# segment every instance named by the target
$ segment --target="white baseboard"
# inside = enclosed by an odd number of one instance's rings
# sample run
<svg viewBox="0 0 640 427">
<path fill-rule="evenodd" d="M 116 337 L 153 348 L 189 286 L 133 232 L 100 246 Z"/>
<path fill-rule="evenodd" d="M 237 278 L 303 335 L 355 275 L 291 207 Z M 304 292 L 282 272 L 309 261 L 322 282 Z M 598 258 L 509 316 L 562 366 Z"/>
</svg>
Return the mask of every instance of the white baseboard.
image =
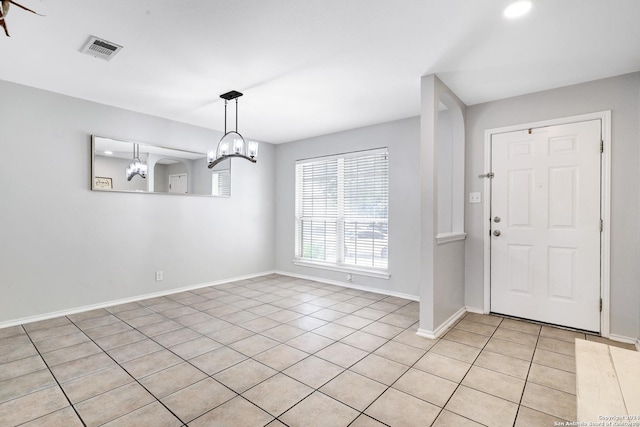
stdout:
<svg viewBox="0 0 640 427">
<path fill-rule="evenodd" d="M 449 327 L 451 326 L 467 312 L 467 307 L 462 307 L 454 314 L 448 319 L 433 331 L 429 331 L 424 329 L 418 329 L 416 335 L 431 339 L 436 339 L 446 332 Z"/>
<path fill-rule="evenodd" d="M 393 296 L 414 301 L 419 301 L 419 296 L 402 293 L 376 288 L 358 285 L 349 282 L 345 282 L 312 276 L 298 274 L 286 271 L 275 270 L 275 273 L 282 275 L 308 280 L 345 287 L 389 296 Z"/>
<path fill-rule="evenodd" d="M 141 295 L 84 306 L 47 313 L 40 315 L 33 316 L 2 322 L 0 322 L 0 329 L 12 326 L 40 321 L 62 316 L 65 316 L 82 312 L 89 311 L 142 300 L 157 297 L 164 296 L 207 287 L 221 285 L 226 283 L 258 277 L 275 273 L 272 269 L 271 271 L 264 272 L 241 276 L 204 283 L 177 288 Z"/>
<path fill-rule="evenodd" d="M 640 352 L 640 339 L 638 339 L 635 345 L 638 352 Z"/>
<path fill-rule="evenodd" d="M 609 334 L 609 339 L 615 341 L 628 344 L 632 344 L 636 345 L 637 348 L 640 341 L 634 338 L 627 337 L 613 334 Z"/>
</svg>

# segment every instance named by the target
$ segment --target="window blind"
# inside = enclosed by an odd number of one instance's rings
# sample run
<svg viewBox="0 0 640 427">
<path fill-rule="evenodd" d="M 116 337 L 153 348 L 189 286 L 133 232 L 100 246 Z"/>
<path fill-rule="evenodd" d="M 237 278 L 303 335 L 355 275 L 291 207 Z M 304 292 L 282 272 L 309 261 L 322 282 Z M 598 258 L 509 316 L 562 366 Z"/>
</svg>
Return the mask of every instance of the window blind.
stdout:
<svg viewBox="0 0 640 427">
<path fill-rule="evenodd" d="M 298 161 L 296 165 L 296 259 L 340 266 L 351 266 L 386 270 L 388 266 L 388 155 L 386 149 L 377 149 L 314 159 Z"/>
</svg>

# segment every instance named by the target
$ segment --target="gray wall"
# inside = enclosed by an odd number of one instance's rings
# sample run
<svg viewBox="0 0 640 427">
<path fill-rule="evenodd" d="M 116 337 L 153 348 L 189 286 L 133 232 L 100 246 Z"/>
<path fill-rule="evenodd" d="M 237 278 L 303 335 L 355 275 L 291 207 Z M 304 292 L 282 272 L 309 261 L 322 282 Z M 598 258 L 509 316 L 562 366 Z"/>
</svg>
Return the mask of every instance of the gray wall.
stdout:
<svg viewBox="0 0 640 427">
<path fill-rule="evenodd" d="M 204 152 L 208 141 L 222 136 L 218 132 L 0 81 L 0 115 L 2 122 L 0 153 L 3 163 L 0 173 L 2 185 L 0 211 L 0 323 L 23 318 L 181 287 L 274 270 L 274 146 L 262 143 L 258 164 L 233 160 L 233 198 L 220 198 L 90 191 L 91 134 L 104 135 L 119 139 L 153 143 L 163 146 Z M 155 270 L 164 270 L 164 282 L 154 282 Z M 22 168 L 26 161 L 37 166 L 26 172 Z"/>
<path fill-rule="evenodd" d="M 419 214 L 420 210 L 419 201 L 419 118 L 411 118 L 279 145 L 275 146 L 277 163 L 276 182 L 276 269 L 281 271 L 338 281 L 346 283 L 346 273 L 293 265 L 294 252 L 295 165 L 296 160 L 346 152 L 373 148 L 388 147 L 390 167 L 389 216 L 389 271 L 391 276 L 389 280 L 375 278 L 354 274 L 353 284 L 395 292 L 418 296 L 420 267 Z M 232 177 L 238 172 L 234 169 Z"/>
<path fill-rule="evenodd" d="M 466 121 L 466 192 L 483 191 L 483 180 L 476 177 L 484 172 L 484 131 L 488 129 L 607 110 L 612 110 L 611 274 L 611 333 L 627 337 L 640 337 L 640 320 L 638 315 L 640 303 L 639 239 L 640 235 L 639 214 L 640 106 L 640 73 L 626 75 L 512 98 L 468 107 Z M 478 308 L 483 307 L 483 204 L 466 204 L 466 230 L 468 234 L 466 248 L 466 305 Z M 486 204 L 486 193 L 482 201 Z"/>
</svg>

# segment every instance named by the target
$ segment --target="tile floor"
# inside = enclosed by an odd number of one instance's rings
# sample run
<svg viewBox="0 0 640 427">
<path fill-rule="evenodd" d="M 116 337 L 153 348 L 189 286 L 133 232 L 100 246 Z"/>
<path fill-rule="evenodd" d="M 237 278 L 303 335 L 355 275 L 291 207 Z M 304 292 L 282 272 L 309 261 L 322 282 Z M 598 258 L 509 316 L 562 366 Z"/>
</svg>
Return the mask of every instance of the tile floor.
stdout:
<svg viewBox="0 0 640 427">
<path fill-rule="evenodd" d="M 0 426 L 10 426 L 280 426 L 552 426 L 555 421 L 576 419 L 574 337 L 585 338 L 584 334 L 493 316 L 468 314 L 438 341 L 417 337 L 418 302 L 278 275 L 269 276 L 130 303 L 0 330 Z"/>
</svg>

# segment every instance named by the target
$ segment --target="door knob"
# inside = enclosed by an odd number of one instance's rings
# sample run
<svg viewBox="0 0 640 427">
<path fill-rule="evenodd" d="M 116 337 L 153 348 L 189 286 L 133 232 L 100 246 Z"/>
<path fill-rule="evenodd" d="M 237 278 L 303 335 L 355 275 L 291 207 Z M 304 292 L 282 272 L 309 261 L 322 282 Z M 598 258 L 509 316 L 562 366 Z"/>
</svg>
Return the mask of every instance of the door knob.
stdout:
<svg viewBox="0 0 640 427">
<path fill-rule="evenodd" d="M 499 223 L 501 220 L 502 219 L 498 216 L 495 216 L 494 218 L 494 222 Z"/>
<path fill-rule="evenodd" d="M 498 236 L 500 236 L 501 232 L 498 230 L 494 230 L 493 233 L 493 235 L 497 237 Z"/>
</svg>

